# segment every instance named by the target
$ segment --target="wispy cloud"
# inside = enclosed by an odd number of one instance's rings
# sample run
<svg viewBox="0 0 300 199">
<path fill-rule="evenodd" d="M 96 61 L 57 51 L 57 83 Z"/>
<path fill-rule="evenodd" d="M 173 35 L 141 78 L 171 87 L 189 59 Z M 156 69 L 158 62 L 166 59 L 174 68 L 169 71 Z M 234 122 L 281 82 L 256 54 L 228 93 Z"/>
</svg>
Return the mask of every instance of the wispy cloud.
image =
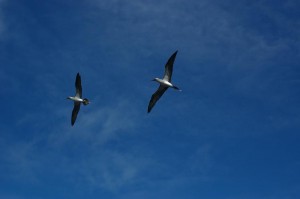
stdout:
<svg viewBox="0 0 300 199">
<path fill-rule="evenodd" d="M 183 0 L 149 1 L 89 0 L 82 3 L 58 3 L 52 7 L 42 3 L 38 10 L 34 4 L 11 4 L 11 13 L 17 6 L 19 10 L 7 21 L 0 22 L 0 38 L 6 25 L 13 34 L 2 50 L 7 67 L 0 71 L 0 84 L 7 86 L 2 89 L 6 113 L 0 125 L 1 136 L 0 141 L 0 166 L 2 179 L 19 185 L 40 184 L 44 189 L 68 187 L 75 192 L 98 191 L 117 193 L 118 198 L 159 198 L 182 189 L 213 181 L 219 176 L 211 171 L 223 169 L 215 160 L 215 149 L 224 149 L 214 144 L 223 139 L 229 139 L 235 136 L 245 137 L 254 132 L 262 136 L 266 131 L 283 130 L 299 124 L 299 109 L 295 104 L 298 97 L 292 88 L 298 88 L 298 74 L 291 68 L 279 66 L 293 64 L 297 61 L 284 61 L 299 54 L 298 48 L 298 20 L 291 20 L 285 23 L 289 18 L 266 5 L 268 1 L 236 4 L 217 0 L 187 2 Z M 175 49 L 179 50 L 174 69 L 174 82 L 184 89 L 181 94 L 171 91 L 167 92 L 151 115 L 146 114 L 147 104 L 157 85 L 147 82 L 154 76 L 161 75 L 167 58 Z M 84 96 L 92 101 L 91 105 L 81 107 L 75 126 L 71 127 L 70 122 L 73 103 L 64 98 L 74 93 L 74 79 L 77 72 L 82 74 Z M 290 30 L 271 38 L 276 31 L 263 29 L 267 23 L 260 23 L 261 27 L 251 24 L 263 15 L 275 30 Z M 0 0 L 0 17 L 6 1 Z M 287 1 L 290 7 L 294 6 L 292 1 Z M 253 11 L 260 16 L 254 19 Z M 181 191 L 185 197 L 187 190 Z M 48 186 L 52 182 L 55 186 Z"/>
<path fill-rule="evenodd" d="M 1 169 L 7 171 L 1 174 L 4 179 L 13 179 L 18 181 L 25 178 L 29 184 L 37 180 L 37 174 L 35 173 L 36 169 L 39 169 L 40 164 L 36 156 L 34 147 L 33 143 L 19 142 L 15 142 L 15 143 L 8 139 L 2 139 L 0 142 L 0 147 L 3 152 L 0 157 L 1 157 Z"/>
<path fill-rule="evenodd" d="M 122 101 L 115 105 L 110 105 L 102 107 L 95 101 L 88 106 L 92 109 L 87 110 L 89 107 L 82 107 L 77 123 L 72 128 L 69 122 L 72 106 L 71 102 L 70 109 L 64 108 L 55 114 L 59 118 L 63 118 L 62 122 L 56 122 L 53 127 L 46 126 L 45 117 L 37 114 L 31 117 L 28 115 L 27 119 L 18 122 L 21 127 L 31 122 L 37 118 L 41 118 L 41 123 L 33 129 L 37 133 L 33 133 L 36 137 L 32 138 L 30 142 L 20 141 L 14 143 L 8 138 L 1 142 L 1 147 L 5 153 L 2 155 L 2 165 L 6 165 L 4 169 L 7 171 L 5 175 L 20 180 L 25 178 L 33 182 L 41 178 L 42 173 L 51 171 L 51 173 L 59 173 L 64 176 L 75 177 L 72 173 L 77 173 L 77 178 L 90 184 L 95 187 L 100 187 L 111 190 L 115 190 L 129 183 L 133 183 L 136 177 L 148 164 L 146 159 L 139 154 L 138 156 L 133 155 L 127 150 L 122 151 L 109 147 L 110 142 L 118 141 L 120 136 L 126 139 L 135 133 L 140 121 L 136 111 L 129 103 Z M 78 158 L 73 159 L 70 153 L 78 153 Z M 49 161 L 53 161 L 57 162 L 55 170 Z M 84 147 L 83 152 L 79 147 Z M 92 110 L 99 106 L 95 111 Z"/>
<path fill-rule="evenodd" d="M 78 187 L 83 182 L 87 184 L 91 190 L 100 189 L 108 190 L 114 192 L 118 192 L 127 187 L 136 186 L 143 184 L 147 186 L 155 186 L 150 181 L 154 179 L 156 184 L 163 184 L 170 187 L 178 186 L 178 179 L 185 180 L 189 180 L 196 173 L 201 176 L 201 180 L 207 180 L 207 174 L 210 169 L 209 147 L 204 146 L 199 148 L 196 152 L 187 157 L 186 162 L 179 165 L 180 168 L 187 166 L 184 170 L 170 169 L 170 163 L 168 159 L 162 160 L 160 156 L 156 157 L 156 152 L 149 152 L 143 145 L 143 143 L 135 143 L 134 147 L 128 145 L 129 140 L 144 131 L 147 125 L 142 123 L 142 117 L 134 105 L 123 99 L 115 104 L 108 104 L 97 107 L 99 103 L 97 100 L 88 106 L 82 108 L 76 124 L 73 128 L 69 123 L 72 105 L 68 108 L 57 108 L 52 117 L 56 117 L 61 119 L 61 121 L 56 121 L 54 126 L 50 126 L 46 125 L 44 116 L 36 115 L 28 118 L 19 124 L 21 127 L 37 118 L 41 118 L 40 124 L 33 129 L 35 137 L 30 139 L 30 142 L 20 140 L 14 143 L 8 138 L 3 141 L 2 147 L 5 152 L 2 165 L 11 165 L 9 169 L 5 168 L 7 177 L 17 179 L 20 181 L 25 178 L 33 183 L 42 183 L 44 177 L 43 173 L 51 174 L 54 178 L 64 176 L 64 182 Z M 202 167 L 192 166 L 199 163 L 200 160 Z"/>
<path fill-rule="evenodd" d="M 88 106 L 82 106 L 78 116 L 77 121 L 74 127 L 72 129 L 68 122 L 71 117 L 71 112 L 73 107 L 73 103 L 69 103 L 71 107 L 62 109 L 64 112 L 58 110 L 57 114 L 63 114 L 64 122 L 59 124 L 64 130 L 63 132 L 57 132 L 51 135 L 50 137 L 54 143 L 62 141 L 66 139 L 76 139 L 88 141 L 93 143 L 93 145 L 102 145 L 112 140 L 117 138 L 119 134 L 130 131 L 138 126 L 138 116 L 134 106 L 125 100 L 123 101 L 115 101 L 116 104 L 111 104 L 105 105 L 100 101 L 94 101 Z M 57 127 L 53 130 L 56 131 Z"/>
<path fill-rule="evenodd" d="M 151 163 L 148 159 L 141 156 L 143 154 L 134 154 L 126 152 L 110 151 L 104 150 L 96 153 L 92 156 L 88 158 L 84 161 L 77 165 L 80 175 L 82 175 L 84 181 L 86 181 L 96 188 L 98 187 L 112 191 L 118 191 L 121 189 L 140 183 L 143 178 L 143 174 L 146 170 L 150 169 Z"/>
</svg>

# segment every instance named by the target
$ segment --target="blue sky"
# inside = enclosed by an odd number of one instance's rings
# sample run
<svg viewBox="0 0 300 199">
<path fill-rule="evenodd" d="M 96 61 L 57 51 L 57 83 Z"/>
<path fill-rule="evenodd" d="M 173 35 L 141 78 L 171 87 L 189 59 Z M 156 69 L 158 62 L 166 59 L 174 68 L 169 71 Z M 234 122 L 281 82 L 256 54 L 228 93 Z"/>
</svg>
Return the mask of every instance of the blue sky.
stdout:
<svg viewBox="0 0 300 199">
<path fill-rule="evenodd" d="M 0 76 L 2 105 L 0 131 L 0 199 L 63 199 L 67 198 L 152 199 L 156 198 L 173 199 L 295 199 L 300 197 L 300 144 L 300 71 L 299 67 L 300 55 L 300 3 L 296 0 L 279 1 L 275 0 L 250 1 L 244 0 L 133 0 L 129 1 L 113 0 L 87 0 L 83 1 L 59 0 L 42 1 L 38 0 L 19 1 L 15 0 L 0 0 Z M 159 86 L 150 79 L 163 76 L 165 62 L 176 49 L 178 53 L 174 66 L 172 82 L 184 91 L 180 92 L 169 89 L 154 107 L 151 113 L 147 115 L 147 108 L 151 95 Z M 70 123 L 73 104 L 65 98 L 75 93 L 74 82 L 77 71 L 82 75 L 83 97 L 89 98 L 92 102 L 89 106 L 82 107 L 73 128 Z"/>
</svg>

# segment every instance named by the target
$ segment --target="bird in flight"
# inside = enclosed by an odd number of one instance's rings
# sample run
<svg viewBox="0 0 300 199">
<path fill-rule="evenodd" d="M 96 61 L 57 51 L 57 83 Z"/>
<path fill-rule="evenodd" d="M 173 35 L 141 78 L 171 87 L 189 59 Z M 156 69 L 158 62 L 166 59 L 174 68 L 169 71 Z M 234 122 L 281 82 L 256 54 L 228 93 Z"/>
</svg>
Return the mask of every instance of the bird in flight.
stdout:
<svg viewBox="0 0 300 199">
<path fill-rule="evenodd" d="M 81 103 L 85 104 L 83 105 L 87 105 L 91 102 L 86 98 L 82 99 L 82 93 L 81 78 L 79 73 L 77 73 L 76 79 L 75 83 L 76 93 L 74 97 L 68 97 L 66 98 L 74 101 L 74 107 L 72 113 L 71 121 L 71 125 L 73 126 L 76 120 L 78 112 L 79 112 Z"/>
<path fill-rule="evenodd" d="M 155 81 L 159 83 L 160 84 L 158 89 L 157 90 L 152 96 L 149 103 L 148 108 L 148 113 L 150 113 L 150 112 L 156 103 L 168 88 L 170 87 L 176 90 L 181 91 L 180 89 L 171 83 L 173 68 L 174 61 L 176 57 L 178 51 L 174 52 L 167 62 L 165 66 L 165 71 L 163 79 L 158 78 L 154 78 L 153 81 Z"/>
</svg>

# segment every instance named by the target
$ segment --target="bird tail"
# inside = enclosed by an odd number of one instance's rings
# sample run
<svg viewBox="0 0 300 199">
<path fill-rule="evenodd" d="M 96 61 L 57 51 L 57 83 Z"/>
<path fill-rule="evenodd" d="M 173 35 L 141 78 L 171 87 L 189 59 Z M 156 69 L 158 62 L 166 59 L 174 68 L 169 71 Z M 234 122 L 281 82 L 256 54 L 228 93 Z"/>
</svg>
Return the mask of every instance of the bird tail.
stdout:
<svg viewBox="0 0 300 199">
<path fill-rule="evenodd" d="M 171 87 L 179 91 L 183 91 L 182 90 L 175 86 Z"/>
<path fill-rule="evenodd" d="M 91 102 L 86 98 L 83 99 L 83 104 L 86 105 L 87 105 Z"/>
</svg>

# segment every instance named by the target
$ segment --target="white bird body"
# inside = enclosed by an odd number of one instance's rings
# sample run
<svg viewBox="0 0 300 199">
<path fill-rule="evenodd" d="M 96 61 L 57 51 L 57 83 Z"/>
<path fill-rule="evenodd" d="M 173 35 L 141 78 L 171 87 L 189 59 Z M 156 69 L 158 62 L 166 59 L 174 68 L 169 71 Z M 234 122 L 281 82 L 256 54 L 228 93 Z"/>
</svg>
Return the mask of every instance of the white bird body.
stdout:
<svg viewBox="0 0 300 199">
<path fill-rule="evenodd" d="M 169 87 L 173 87 L 173 84 L 166 80 L 165 79 L 155 78 L 154 81 L 156 81 L 162 85 L 162 86 Z"/>
<path fill-rule="evenodd" d="M 83 99 L 80 98 L 76 96 L 75 97 L 69 96 L 68 99 L 73 100 L 75 102 L 83 102 Z"/>
</svg>

